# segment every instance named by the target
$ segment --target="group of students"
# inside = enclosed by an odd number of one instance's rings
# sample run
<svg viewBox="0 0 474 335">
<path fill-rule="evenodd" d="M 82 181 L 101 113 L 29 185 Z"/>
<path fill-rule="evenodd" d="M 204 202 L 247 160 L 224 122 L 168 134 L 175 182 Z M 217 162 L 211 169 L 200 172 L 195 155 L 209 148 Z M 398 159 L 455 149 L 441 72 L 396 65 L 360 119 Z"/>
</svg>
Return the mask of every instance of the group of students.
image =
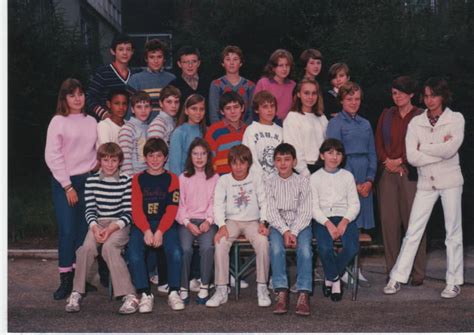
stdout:
<svg viewBox="0 0 474 335">
<path fill-rule="evenodd" d="M 286 248 L 297 249 L 296 314 L 310 315 L 309 295 L 312 290 L 313 265 L 312 238 L 316 238 L 324 274 L 323 295 L 337 302 L 342 298 L 341 276 L 359 249 L 359 230 L 374 228 L 373 187 L 377 180 L 388 276 L 384 294 L 395 294 L 409 279 L 416 254 L 416 262 L 411 278 L 412 285 L 422 285 L 424 277 L 424 241 L 419 245 L 435 201 L 441 195 L 445 216 L 448 268 L 442 298 L 452 298 L 459 295 L 463 277 L 461 210 L 462 176 L 457 152 L 463 140 L 464 122 L 462 114 L 449 110 L 451 95 L 445 79 L 431 78 L 424 84 L 422 95 L 427 110 L 423 112 L 410 103 L 416 92 L 415 82 L 405 75 L 392 82 L 392 95 L 395 106 L 384 111 L 379 119 L 375 138 L 369 122 L 358 114 L 363 96 L 361 86 L 350 81 L 349 68 L 345 63 L 336 63 L 328 69 L 332 88 L 323 94 L 317 79 L 322 67 L 322 54 L 314 49 L 305 50 L 301 56 L 305 71 L 305 77 L 297 83 L 288 78 L 294 66 L 292 54 L 280 48 L 269 57 L 264 76 L 256 84 L 238 75 L 244 58 L 239 47 L 227 46 L 222 53 L 222 64 L 227 74 L 213 81 L 208 91 L 198 74 L 200 55 L 196 48 L 184 47 L 178 51 L 177 64 L 183 73 L 177 77 L 163 70 L 166 48 L 159 40 L 148 41 L 145 46 L 146 70 L 132 75 L 127 66 L 134 50 L 131 40 L 125 35 L 115 38 L 110 49 L 115 58 L 112 64 L 102 67 L 93 75 L 87 92 L 75 78 L 64 81 L 59 92 L 56 114 L 49 125 L 45 153 L 46 162 L 52 173 L 53 198 L 59 230 L 59 269 L 61 282 L 54 299 L 67 299 L 66 312 L 77 312 L 87 290 L 96 258 L 101 255 L 109 269 L 114 296 L 124 298 L 119 313 L 152 312 L 154 301 L 151 286 L 157 266 L 161 284 L 166 281 L 169 307 L 181 311 L 190 300 L 191 262 L 200 279 L 196 302 L 213 308 L 227 302 L 229 278 L 229 251 L 236 238 L 243 233 L 255 249 L 258 306 L 267 307 L 272 303 L 268 289 L 270 266 L 273 288 L 277 295 L 274 313 L 283 314 L 289 311 L 289 288 L 286 265 Z M 334 240 L 342 240 L 342 250 L 334 251 Z M 199 245 L 199 256 L 192 254 L 195 239 Z M 400 249 L 402 226 L 406 236 Z M 215 293 L 209 293 L 215 283 Z"/>
</svg>

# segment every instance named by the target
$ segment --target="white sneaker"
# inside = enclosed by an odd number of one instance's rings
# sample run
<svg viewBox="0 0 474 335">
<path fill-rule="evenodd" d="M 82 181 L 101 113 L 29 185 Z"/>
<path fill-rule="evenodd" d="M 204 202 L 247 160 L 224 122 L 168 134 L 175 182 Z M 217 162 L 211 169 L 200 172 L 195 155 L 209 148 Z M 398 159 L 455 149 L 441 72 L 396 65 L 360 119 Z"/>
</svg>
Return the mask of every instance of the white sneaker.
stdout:
<svg viewBox="0 0 474 335">
<path fill-rule="evenodd" d="M 368 282 L 368 280 L 362 273 L 360 268 L 359 267 L 358 275 L 358 279 L 361 281 Z"/>
<path fill-rule="evenodd" d="M 172 291 L 168 296 L 168 304 L 171 308 L 171 309 L 176 311 L 181 310 L 182 310 L 186 307 L 185 306 L 179 295 L 177 291 Z"/>
<path fill-rule="evenodd" d="M 271 301 L 268 289 L 266 285 L 267 284 L 257 284 L 257 290 L 258 306 L 261 307 L 267 307 L 271 305 Z"/>
<path fill-rule="evenodd" d="M 268 289 L 273 290 L 273 284 L 272 277 L 270 277 L 268 284 Z"/>
<path fill-rule="evenodd" d="M 149 276 L 149 281 L 153 284 L 158 285 L 159 281 L 159 278 L 157 274 L 154 274 L 156 275 L 152 275 L 150 278 Z"/>
<path fill-rule="evenodd" d="M 157 291 L 159 295 L 167 295 L 169 291 L 169 287 L 168 284 L 165 284 L 157 286 Z"/>
<path fill-rule="evenodd" d="M 444 298 L 448 299 L 457 297 L 461 292 L 461 289 L 459 285 L 455 285 L 447 284 L 445 288 L 441 293 L 441 297 Z"/>
<path fill-rule="evenodd" d="M 384 294 L 389 295 L 396 294 L 401 288 L 401 287 L 400 283 L 395 280 L 390 278 L 389 282 L 387 284 L 384 288 L 383 290 Z"/>
<path fill-rule="evenodd" d="M 80 303 L 82 299 L 82 295 L 79 292 L 73 291 L 67 300 L 67 304 L 65 307 L 65 311 L 70 313 L 75 312 L 79 312 L 80 310 Z"/>
<path fill-rule="evenodd" d="M 135 313 L 138 309 L 139 305 L 138 299 L 136 298 L 134 294 L 128 294 L 122 298 L 123 303 L 119 310 L 120 315 L 121 314 L 131 314 Z"/>
<path fill-rule="evenodd" d="M 240 282 L 240 288 L 244 289 L 249 287 L 249 286 L 248 282 L 243 279 L 241 279 Z M 235 287 L 235 280 L 234 276 L 231 275 L 230 278 L 230 285 L 231 287 Z"/>
<path fill-rule="evenodd" d="M 153 294 L 147 295 L 146 293 L 142 293 L 142 295 L 139 304 L 139 312 L 142 313 L 151 313 L 153 309 L 154 303 L 154 298 Z"/>
<path fill-rule="evenodd" d="M 200 279 L 193 278 L 189 283 L 189 290 L 192 292 L 199 292 L 201 284 L 201 283 Z"/>
<path fill-rule="evenodd" d="M 228 287 L 225 285 L 218 285 L 214 294 L 206 303 L 207 308 L 208 307 L 218 307 L 228 301 Z"/>
</svg>

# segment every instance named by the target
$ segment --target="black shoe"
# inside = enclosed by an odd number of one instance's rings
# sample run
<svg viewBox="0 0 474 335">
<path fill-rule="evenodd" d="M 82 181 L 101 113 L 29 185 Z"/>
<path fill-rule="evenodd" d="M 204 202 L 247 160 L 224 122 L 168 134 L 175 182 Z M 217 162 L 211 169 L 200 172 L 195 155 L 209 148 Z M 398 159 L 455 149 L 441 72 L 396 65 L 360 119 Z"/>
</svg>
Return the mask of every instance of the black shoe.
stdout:
<svg viewBox="0 0 474 335">
<path fill-rule="evenodd" d="M 60 285 L 58 289 L 54 292 L 53 297 L 56 300 L 60 300 L 65 299 L 69 296 L 72 291 L 73 284 L 74 272 L 66 272 L 64 273 L 60 273 Z"/>
<path fill-rule="evenodd" d="M 340 288 L 341 292 L 339 293 L 332 293 L 331 291 L 331 296 L 330 294 L 331 299 L 333 302 L 337 302 L 341 300 L 342 300 L 343 294 L 343 286 L 341 281 L 341 286 Z"/>
<path fill-rule="evenodd" d="M 332 288 L 330 286 L 326 286 L 325 282 L 323 280 L 322 289 L 324 297 L 330 297 L 331 295 Z"/>
</svg>

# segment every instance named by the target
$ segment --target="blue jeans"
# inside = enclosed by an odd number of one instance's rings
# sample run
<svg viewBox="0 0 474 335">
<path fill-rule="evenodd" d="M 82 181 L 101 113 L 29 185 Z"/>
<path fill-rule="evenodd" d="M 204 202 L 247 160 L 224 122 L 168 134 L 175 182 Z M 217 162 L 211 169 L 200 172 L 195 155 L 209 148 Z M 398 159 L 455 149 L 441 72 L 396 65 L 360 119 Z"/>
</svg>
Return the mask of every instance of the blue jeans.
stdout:
<svg viewBox="0 0 474 335">
<path fill-rule="evenodd" d="M 297 257 L 297 277 L 296 286 L 298 291 L 312 291 L 312 258 L 313 254 L 312 249 L 312 233 L 310 225 L 298 234 L 297 239 L 296 255 Z M 276 289 L 289 289 L 286 267 L 286 253 L 282 234 L 277 230 L 271 227 L 269 236 L 270 242 L 270 257 L 272 272 L 273 287 Z"/>
<path fill-rule="evenodd" d="M 65 191 L 59 182 L 52 176 L 52 196 L 58 228 L 59 242 L 58 241 L 59 272 L 69 272 L 73 270 L 73 265 L 75 262 L 75 252 L 81 246 L 88 231 L 88 225 L 85 218 L 85 211 L 84 190 L 86 180 L 90 173 L 83 174 L 70 177 L 72 185 L 76 192 L 79 200 L 77 204 L 71 207 L 68 203 Z"/>
<path fill-rule="evenodd" d="M 144 239 L 144 235 L 140 229 L 133 225 L 131 228 L 130 238 L 127 250 L 127 256 L 129 269 L 133 283 L 137 291 L 141 291 L 148 290 L 150 286 L 149 281 L 149 275 L 146 262 L 146 257 L 149 251 L 154 249 L 145 244 Z M 176 221 L 163 235 L 163 247 L 165 252 L 167 265 L 168 277 L 168 284 L 171 291 L 180 289 L 180 278 L 182 262 L 182 254 L 177 227 Z M 158 226 L 158 222 L 150 222 L 151 232 L 155 232 Z"/>
<path fill-rule="evenodd" d="M 345 271 L 346 267 L 353 259 L 358 252 L 359 248 L 359 234 L 356 222 L 349 223 L 341 239 L 342 245 L 342 251 L 338 253 L 334 252 L 333 242 L 334 242 L 327 228 L 318 222 L 313 221 L 313 233 L 317 240 L 318 250 L 323 267 L 326 279 L 331 280 L 337 280 Z M 336 227 L 342 219 L 342 217 L 330 217 L 329 219 Z"/>
</svg>

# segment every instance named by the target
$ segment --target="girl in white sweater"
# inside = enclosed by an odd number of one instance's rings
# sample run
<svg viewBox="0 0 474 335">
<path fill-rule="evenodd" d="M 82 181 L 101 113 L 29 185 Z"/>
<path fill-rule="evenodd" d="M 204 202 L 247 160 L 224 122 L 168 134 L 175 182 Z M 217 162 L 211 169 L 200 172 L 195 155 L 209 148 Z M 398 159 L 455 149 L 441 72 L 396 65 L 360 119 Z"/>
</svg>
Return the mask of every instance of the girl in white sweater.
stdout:
<svg viewBox="0 0 474 335">
<path fill-rule="evenodd" d="M 317 222 L 313 224 L 313 233 L 318 242 L 318 251 L 323 266 L 325 278 L 323 285 L 323 293 L 325 297 L 330 297 L 334 301 L 340 301 L 342 297 L 342 289 L 339 277 L 345 272 L 346 267 L 352 260 L 359 250 L 359 235 L 357 225 L 354 221 L 360 211 L 360 204 L 354 177 L 350 171 L 339 168 L 344 165 L 345 156 L 343 144 L 338 139 L 326 139 L 321 146 L 318 166 L 324 166 L 310 176 L 312 196 L 313 219 Z M 343 243 L 342 253 L 334 253 L 333 242 L 340 239 Z"/>
<path fill-rule="evenodd" d="M 420 242 L 435 203 L 440 196 L 445 218 L 447 261 L 446 286 L 441 294 L 441 298 L 453 298 L 460 294 L 460 287 L 463 283 L 463 257 L 461 201 L 463 178 L 460 167 L 458 151 L 463 141 L 465 121 L 461 113 L 453 111 L 447 107 L 451 100 L 451 93 L 445 80 L 440 78 L 429 78 L 424 86 L 423 96 L 427 111 L 413 118 L 408 127 L 406 141 L 407 161 L 418 169 L 418 176 L 417 189 L 409 221 L 408 228 L 397 261 L 390 274 L 390 279 L 384 290 L 384 294 L 396 294 L 400 289 L 400 283 L 407 283 Z"/>
<path fill-rule="evenodd" d="M 295 147 L 297 154 L 297 164 L 295 168 L 298 173 L 304 176 L 308 176 L 316 170 L 315 164 L 319 157 L 319 153 L 318 149 L 324 140 L 328 121 L 326 117 L 323 113 L 323 102 L 320 90 L 319 85 L 316 81 L 309 79 L 304 79 L 298 83 L 295 89 L 296 94 L 292 110 L 283 122 L 283 142 L 291 144 Z"/>
</svg>

